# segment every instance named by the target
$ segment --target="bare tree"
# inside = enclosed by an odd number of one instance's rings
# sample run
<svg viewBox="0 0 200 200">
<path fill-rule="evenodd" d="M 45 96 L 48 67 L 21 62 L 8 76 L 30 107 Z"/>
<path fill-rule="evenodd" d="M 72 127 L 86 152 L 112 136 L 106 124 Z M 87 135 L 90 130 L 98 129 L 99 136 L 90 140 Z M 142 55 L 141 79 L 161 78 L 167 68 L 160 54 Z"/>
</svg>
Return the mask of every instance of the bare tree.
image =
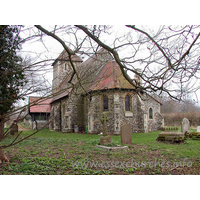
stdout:
<svg viewBox="0 0 200 200">
<path fill-rule="evenodd" d="M 131 25 L 127 25 L 123 27 L 122 34 L 115 32 L 115 27 L 98 25 L 86 26 L 79 25 L 71 26 L 56 26 L 45 28 L 36 24 L 35 28 L 25 28 L 24 30 L 29 32 L 28 37 L 23 41 L 29 41 L 31 40 L 41 42 L 48 51 L 48 48 L 45 43 L 45 37 L 49 36 L 61 44 L 68 54 L 72 72 L 68 79 L 69 87 L 58 91 L 53 94 L 58 96 L 67 90 L 73 90 L 78 92 L 76 82 L 86 93 L 82 76 L 84 72 L 78 71 L 73 59 L 74 54 L 78 54 L 85 59 L 95 52 L 101 47 L 110 52 L 120 68 L 123 75 L 128 82 L 135 87 L 139 95 L 142 90 L 148 93 L 166 94 L 170 97 L 176 100 L 182 100 L 185 93 L 196 93 L 199 89 L 198 79 L 199 75 L 200 51 L 199 39 L 200 33 L 200 26 L 178 26 L 174 27 L 170 26 L 150 27 L 146 27 Z M 24 68 L 31 78 L 27 84 L 20 88 L 20 99 L 34 92 L 42 92 L 43 97 L 46 93 L 43 88 L 47 88 L 46 82 L 42 82 L 44 87 L 41 87 L 41 80 L 38 76 L 43 77 L 47 70 L 45 66 L 49 64 L 49 58 L 45 59 L 35 60 L 24 64 Z M 137 75 L 138 79 L 133 80 L 133 74 Z M 12 145 L 17 141 L 15 140 Z"/>
<path fill-rule="evenodd" d="M 111 53 L 120 67 L 123 74 L 127 81 L 135 87 L 139 91 L 156 92 L 159 94 L 165 93 L 175 100 L 182 100 L 185 92 L 190 93 L 195 93 L 199 90 L 198 81 L 200 56 L 199 58 L 200 48 L 199 44 L 200 26 L 160 26 L 153 29 L 146 27 L 131 25 L 124 26 L 124 34 L 116 37 L 110 40 L 113 29 L 109 26 L 99 26 L 97 25 L 89 26 L 76 25 L 74 26 L 61 27 L 55 26 L 53 30 L 48 30 L 40 26 L 35 26 L 44 33 L 52 37 L 62 44 L 65 49 L 68 53 L 70 57 L 76 53 L 84 53 L 88 47 L 94 51 L 99 46 L 103 47 Z M 69 40 L 67 44 L 66 41 L 57 35 L 57 30 L 61 30 L 61 29 L 74 38 L 74 42 L 70 45 L 74 47 L 74 52 L 68 50 Z M 135 73 L 142 80 L 142 84 L 133 81 L 131 74 Z M 71 61 L 74 72 L 71 78 L 73 79 L 74 75 L 79 76 Z M 82 30 L 85 34 L 80 35 L 80 30 Z M 142 71 L 137 71 L 139 67 Z"/>
</svg>

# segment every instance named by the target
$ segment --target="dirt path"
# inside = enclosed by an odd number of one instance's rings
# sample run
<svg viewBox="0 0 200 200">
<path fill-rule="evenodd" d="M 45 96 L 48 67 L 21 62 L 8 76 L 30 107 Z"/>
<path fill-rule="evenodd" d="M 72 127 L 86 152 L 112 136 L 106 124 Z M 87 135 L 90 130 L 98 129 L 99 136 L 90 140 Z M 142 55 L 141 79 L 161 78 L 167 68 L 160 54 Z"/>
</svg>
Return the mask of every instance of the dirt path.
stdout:
<svg viewBox="0 0 200 200">
<path fill-rule="evenodd" d="M 18 124 L 18 131 L 30 131 L 31 129 L 25 127 L 20 124 Z"/>
</svg>

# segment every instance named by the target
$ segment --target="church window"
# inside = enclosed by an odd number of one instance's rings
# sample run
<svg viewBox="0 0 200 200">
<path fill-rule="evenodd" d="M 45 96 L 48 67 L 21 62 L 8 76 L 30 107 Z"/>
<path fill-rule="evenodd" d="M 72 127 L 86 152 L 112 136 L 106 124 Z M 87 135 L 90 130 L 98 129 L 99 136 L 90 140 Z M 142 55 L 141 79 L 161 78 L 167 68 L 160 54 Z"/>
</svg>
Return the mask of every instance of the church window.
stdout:
<svg viewBox="0 0 200 200">
<path fill-rule="evenodd" d="M 131 96 L 127 95 L 125 97 L 125 111 L 130 111 L 130 97 Z"/>
<path fill-rule="evenodd" d="M 149 110 L 149 119 L 153 119 L 153 109 L 151 107 Z"/>
<path fill-rule="evenodd" d="M 108 103 L 108 99 L 107 95 L 104 95 L 103 98 L 103 109 L 104 111 L 108 111 L 109 110 Z"/>
<path fill-rule="evenodd" d="M 65 71 L 67 71 L 67 64 L 65 64 Z"/>
</svg>

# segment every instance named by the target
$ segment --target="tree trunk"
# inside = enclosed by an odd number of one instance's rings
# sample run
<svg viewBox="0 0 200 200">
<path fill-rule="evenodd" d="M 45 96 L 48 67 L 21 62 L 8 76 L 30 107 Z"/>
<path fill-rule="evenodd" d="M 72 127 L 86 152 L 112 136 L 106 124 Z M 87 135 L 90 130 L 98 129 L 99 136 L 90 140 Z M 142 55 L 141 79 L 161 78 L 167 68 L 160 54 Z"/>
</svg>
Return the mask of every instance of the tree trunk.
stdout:
<svg viewBox="0 0 200 200">
<path fill-rule="evenodd" d="M 0 118 L 0 138 L 3 136 L 4 132 L 4 123 L 5 119 L 4 118 Z"/>
<path fill-rule="evenodd" d="M 9 162 L 8 158 L 6 157 L 4 153 L 2 148 L 0 148 L 0 163 L 6 161 L 4 162 Z M 4 132 L 4 118 L 2 119 L 0 119 L 0 138 L 3 136 Z"/>
</svg>

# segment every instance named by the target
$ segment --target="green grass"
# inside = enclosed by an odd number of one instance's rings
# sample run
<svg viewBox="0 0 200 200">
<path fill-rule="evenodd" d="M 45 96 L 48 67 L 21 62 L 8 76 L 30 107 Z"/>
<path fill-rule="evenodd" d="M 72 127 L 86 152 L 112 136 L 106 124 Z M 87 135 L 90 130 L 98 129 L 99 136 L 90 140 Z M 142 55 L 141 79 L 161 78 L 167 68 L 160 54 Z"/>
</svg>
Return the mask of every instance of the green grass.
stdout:
<svg viewBox="0 0 200 200">
<path fill-rule="evenodd" d="M 64 133 L 52 131 L 45 129 L 26 140 L 12 147 L 10 147 L 4 150 L 5 154 L 10 158 L 10 162 L 9 166 L 3 165 L 0 169 L 0 174 L 81 174 L 174 174 L 200 174 L 200 168 L 199 158 L 200 150 L 200 141 L 196 140 L 187 140 L 185 144 L 168 144 L 155 141 L 159 133 L 160 132 L 142 133 L 132 134 L 132 145 L 128 145 L 130 149 L 121 151 L 112 151 L 100 149 L 95 145 L 100 143 L 99 142 L 101 136 L 95 135 L 72 133 Z M 158 166 L 152 168 L 141 166 L 135 168 L 133 167 L 128 168 L 123 166 L 119 166 L 114 168 L 90 167 L 79 166 L 73 167 L 72 163 L 77 162 L 119 162 L 125 162 L 133 160 L 141 163 L 143 162 L 152 161 L 156 159 L 163 161 L 181 161 L 186 157 L 194 163 L 193 168 L 178 168 L 174 171 L 173 167 L 164 169 Z M 114 145 L 121 144 L 121 140 L 120 136 L 111 136 Z M 20 137 L 22 138 L 32 133 L 34 131 L 25 131 Z M 3 142 L 7 144 L 13 140 L 14 136 L 10 136 Z"/>
<path fill-rule="evenodd" d="M 186 157 L 190 158 L 197 157 L 200 155 L 200 141 L 188 139 L 184 144 L 174 144 L 158 142 L 157 143 L 156 139 L 160 131 L 155 131 L 157 132 L 143 133 L 133 133 L 132 136 L 132 142 L 133 144 L 144 145 L 148 146 L 150 149 L 159 150 L 163 151 L 166 155 L 166 153 L 170 153 L 175 156 L 178 157 Z M 18 146 L 28 145 L 34 143 L 40 143 L 40 142 L 45 140 L 46 142 L 51 141 L 51 143 L 55 142 L 56 143 L 67 141 L 76 142 L 79 140 L 84 141 L 86 141 L 86 144 L 93 145 L 95 145 L 99 143 L 100 136 L 98 135 L 83 134 L 75 133 L 63 133 L 54 131 L 50 131 L 47 129 L 43 129 L 43 130 L 38 133 L 37 133 L 29 139 L 22 142 L 22 143 L 18 144 Z M 121 140 L 120 136 L 111 136 L 112 140 L 112 141 L 115 145 L 120 144 L 121 144 Z M 22 138 L 32 133 L 34 131 L 27 131 L 22 134 Z M 10 142 L 10 138 L 9 138 L 6 143 Z"/>
<path fill-rule="evenodd" d="M 48 129 L 43 129 L 43 130 L 35 134 L 33 137 L 47 138 L 56 139 L 72 139 L 76 140 L 76 139 L 81 140 L 88 141 L 86 140 L 97 139 L 101 137 L 98 135 L 81 134 L 77 133 L 65 133 L 53 131 L 49 131 Z M 24 136 L 30 135 L 28 134 L 33 133 L 33 131 L 27 131 L 22 134 Z"/>
<path fill-rule="evenodd" d="M 200 154 L 200 141 L 196 140 L 192 140 L 190 139 L 186 140 L 184 144 L 174 144 L 158 142 L 156 140 L 157 137 L 160 132 L 161 131 L 155 131 L 157 132 L 146 133 L 132 134 L 132 142 L 141 145 L 145 145 L 149 147 L 150 149 L 159 150 L 163 151 L 164 154 L 170 153 L 172 155 L 176 157 L 183 157 L 194 158 L 198 158 Z"/>
</svg>

